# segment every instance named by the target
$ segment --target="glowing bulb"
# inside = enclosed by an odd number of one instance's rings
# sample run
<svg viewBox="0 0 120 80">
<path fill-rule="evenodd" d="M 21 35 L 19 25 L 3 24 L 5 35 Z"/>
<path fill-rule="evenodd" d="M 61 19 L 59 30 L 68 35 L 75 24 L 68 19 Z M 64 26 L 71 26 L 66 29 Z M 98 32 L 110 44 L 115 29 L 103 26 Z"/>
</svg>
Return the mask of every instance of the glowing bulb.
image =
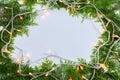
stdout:
<svg viewBox="0 0 120 80">
<path fill-rule="evenodd" d="M 12 36 L 13 33 L 8 31 L 8 33 Z"/>
<path fill-rule="evenodd" d="M 82 6 L 79 5 L 76 7 L 80 8 Z"/>
<path fill-rule="evenodd" d="M 46 73 L 45 76 L 47 77 L 49 74 L 50 73 Z"/>
<path fill-rule="evenodd" d="M 53 71 L 55 70 L 55 67 L 54 67 L 50 70 Z"/>
<path fill-rule="evenodd" d="M 98 46 L 98 44 L 94 44 L 94 48 L 97 48 Z"/>
<path fill-rule="evenodd" d="M 105 64 L 100 64 L 100 68 L 104 69 L 104 70 L 106 73 L 108 69 L 107 68 Z"/>
<path fill-rule="evenodd" d="M 5 9 L 8 9 L 8 7 L 5 7 Z"/>
<path fill-rule="evenodd" d="M 19 65 L 20 64 L 22 63 L 22 59 L 21 58 L 17 58 L 16 61 Z"/>
<path fill-rule="evenodd" d="M 112 37 L 115 38 L 119 38 L 119 36 L 115 34 L 113 34 Z"/>
<path fill-rule="evenodd" d="M 69 80 L 73 80 L 72 77 L 69 77 Z"/>
<path fill-rule="evenodd" d="M 82 79 L 86 79 L 87 78 L 83 75 L 82 74 Z"/>
<path fill-rule="evenodd" d="M 30 76 L 34 76 L 33 75 L 30 71 L 29 74 Z"/>
<path fill-rule="evenodd" d="M 64 1 L 60 0 L 58 1 L 62 3 Z"/>
<path fill-rule="evenodd" d="M 80 69 L 83 70 L 85 68 L 82 66 L 80 66 Z"/>
<path fill-rule="evenodd" d="M 22 30 L 17 30 L 18 32 L 22 32 Z"/>
<path fill-rule="evenodd" d="M 18 0 L 19 4 L 24 4 L 25 0 L 19 0 L 19 2 Z"/>
<path fill-rule="evenodd" d="M 31 54 L 27 53 L 26 52 L 25 57 L 29 58 L 31 56 L 29 55 Z"/>
<path fill-rule="evenodd" d="M 98 41 L 103 42 L 103 39 L 99 38 L 98 37 Z"/>
<path fill-rule="evenodd" d="M 5 48 L 3 51 L 3 52 L 8 53 L 9 53 L 11 52 L 7 50 L 9 49 Z"/>
<path fill-rule="evenodd" d="M 20 73 L 21 73 L 21 71 L 19 69 L 15 72 Z"/>
<path fill-rule="evenodd" d="M 19 16 L 20 20 L 23 20 L 23 16 Z"/>
<path fill-rule="evenodd" d="M 100 32 L 100 34 L 103 34 L 105 31 L 103 28 Z"/>
</svg>

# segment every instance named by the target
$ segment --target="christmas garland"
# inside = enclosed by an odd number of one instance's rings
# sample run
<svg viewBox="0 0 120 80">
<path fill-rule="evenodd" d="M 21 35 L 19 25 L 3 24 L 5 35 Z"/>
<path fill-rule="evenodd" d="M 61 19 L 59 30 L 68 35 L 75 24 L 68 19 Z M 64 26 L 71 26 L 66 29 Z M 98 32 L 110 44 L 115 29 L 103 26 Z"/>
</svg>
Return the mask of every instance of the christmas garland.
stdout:
<svg viewBox="0 0 120 80">
<path fill-rule="evenodd" d="M 0 0 L 0 50 L 1 48 L 0 57 L 0 80 L 119 80 L 120 78 L 120 67 L 119 69 L 120 63 L 120 12 L 120 0 L 109 0 L 111 1 L 105 0 Z M 102 26 L 104 30 L 102 31 L 101 35 L 98 39 L 98 43 L 94 46 L 93 53 L 91 56 L 91 60 L 88 64 L 84 59 L 79 58 L 77 62 L 71 61 L 55 55 L 49 55 L 36 61 L 37 62 L 41 61 L 45 59 L 39 66 L 32 67 L 30 66 L 30 62 L 24 63 L 24 51 L 18 47 L 14 45 L 14 40 L 16 36 L 25 34 L 28 35 L 28 27 L 34 25 L 35 25 L 34 20 L 37 15 L 37 13 L 41 13 L 41 15 L 43 15 L 49 11 L 47 10 L 60 9 L 63 8 L 69 11 L 70 15 L 74 17 L 75 16 L 79 16 L 81 13 L 83 16 L 83 18 L 90 18 L 94 19 L 99 22 L 101 22 L 101 26 Z M 15 49 L 16 49 L 20 52 L 21 56 L 17 60 L 12 58 L 11 55 L 14 50 Z M 53 57 L 60 59 L 60 64 L 56 64 L 46 58 Z M 43 8 L 39 10 L 35 10 L 35 5 L 41 5 Z"/>
</svg>

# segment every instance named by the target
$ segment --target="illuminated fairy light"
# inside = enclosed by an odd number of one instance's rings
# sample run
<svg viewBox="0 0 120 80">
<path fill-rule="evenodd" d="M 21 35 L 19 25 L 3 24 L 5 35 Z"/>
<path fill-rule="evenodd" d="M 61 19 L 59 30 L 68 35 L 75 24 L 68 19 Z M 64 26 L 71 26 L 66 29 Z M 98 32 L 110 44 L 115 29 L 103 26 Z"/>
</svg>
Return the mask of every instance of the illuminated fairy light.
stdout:
<svg viewBox="0 0 120 80">
<path fill-rule="evenodd" d="M 26 53 L 25 56 L 27 58 L 31 57 L 30 56 L 30 53 Z"/>
<path fill-rule="evenodd" d="M 21 72 L 21 70 L 17 69 L 16 73 L 17 72 L 19 75 Z"/>
<path fill-rule="evenodd" d="M 2 51 L 6 53 L 12 53 L 6 48 Z"/>
<path fill-rule="evenodd" d="M 108 70 L 105 64 L 100 64 L 100 69 L 101 67 L 104 71 L 105 72 L 109 71 Z"/>
<path fill-rule="evenodd" d="M 72 77 L 68 77 L 70 78 L 67 80 L 73 80 Z"/>
<path fill-rule="evenodd" d="M 19 4 L 24 4 L 25 0 L 19 0 L 19 2 L 18 0 Z"/>
<path fill-rule="evenodd" d="M 82 66 L 80 66 L 80 69 L 83 70 L 85 68 Z"/>
<path fill-rule="evenodd" d="M 20 20 L 22 21 L 23 20 L 23 16 L 19 16 Z"/>
<path fill-rule="evenodd" d="M 19 29 L 19 30 L 16 31 L 21 32 L 23 31 Z"/>
<path fill-rule="evenodd" d="M 63 1 L 64 0 L 60 0 L 58 1 L 62 3 Z"/>
<path fill-rule="evenodd" d="M 98 37 L 98 41 L 103 42 L 103 39 L 99 38 Z"/>
<path fill-rule="evenodd" d="M 93 48 L 96 48 L 100 45 L 97 44 L 92 45 L 95 47 Z"/>
<path fill-rule="evenodd" d="M 34 76 L 33 75 L 30 71 L 29 74 L 30 76 Z"/>
<path fill-rule="evenodd" d="M 81 76 L 83 80 L 84 79 L 87 80 L 87 78 L 83 75 Z"/>
<path fill-rule="evenodd" d="M 45 75 L 47 77 L 49 75 L 48 71 Z"/>
<path fill-rule="evenodd" d="M 118 35 L 114 34 L 111 36 L 114 38 L 120 38 Z"/>
<path fill-rule="evenodd" d="M 20 64 L 23 62 L 22 58 L 17 58 L 16 61 L 19 65 Z"/>
</svg>

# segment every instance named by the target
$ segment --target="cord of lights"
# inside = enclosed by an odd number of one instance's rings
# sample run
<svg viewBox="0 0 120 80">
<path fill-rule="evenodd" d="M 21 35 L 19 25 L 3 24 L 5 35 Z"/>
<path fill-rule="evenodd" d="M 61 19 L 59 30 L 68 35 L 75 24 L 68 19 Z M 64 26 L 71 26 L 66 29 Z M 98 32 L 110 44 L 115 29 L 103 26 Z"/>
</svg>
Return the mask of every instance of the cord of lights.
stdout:
<svg viewBox="0 0 120 80">
<path fill-rule="evenodd" d="M 108 35 L 107 41 L 103 42 L 103 41 L 103 40 L 99 38 L 98 40 L 104 43 L 98 47 L 97 48 L 97 49 L 95 53 L 95 65 L 91 66 L 90 66 L 83 64 L 82 64 L 78 62 L 74 62 L 77 63 L 73 66 L 79 65 L 77 64 L 82 65 L 86 67 L 89 67 L 94 69 L 93 72 L 92 76 L 90 80 L 93 80 L 94 77 L 96 72 L 96 69 L 103 68 L 105 71 L 106 69 L 107 68 L 105 64 L 106 64 L 106 60 L 107 61 L 111 51 L 115 44 L 119 42 L 117 41 L 120 41 L 120 37 L 115 34 L 114 33 L 114 27 L 118 28 L 119 32 L 120 30 L 120 29 L 115 22 L 111 20 L 107 17 L 94 5 L 88 1 L 87 3 L 83 2 L 79 3 L 75 2 L 75 0 L 74 1 L 73 3 L 69 3 L 69 1 L 63 0 L 52 0 L 48 1 L 50 2 L 46 1 L 47 3 L 47 7 L 51 5 L 51 3 L 53 3 L 55 4 L 51 6 L 51 7 L 47 8 L 48 9 L 54 6 L 54 5 L 58 4 L 56 2 L 58 1 L 62 3 L 63 3 L 69 7 L 67 8 L 72 10 L 72 14 L 77 13 L 77 10 L 81 10 L 86 8 L 89 7 L 94 8 L 96 11 L 97 16 L 98 14 L 98 18 L 102 24 L 105 31 L 106 33 L 107 31 Z M 2 49 L 1 52 L 3 57 L 6 58 L 8 58 L 4 55 L 5 51 L 7 53 L 11 53 L 8 49 L 7 51 L 8 46 L 12 45 L 10 43 L 12 39 L 12 34 L 14 31 L 14 24 L 13 26 L 14 20 L 15 18 L 20 16 L 20 17 L 21 21 L 22 19 L 21 15 L 22 16 L 23 15 L 31 14 L 35 12 L 27 12 L 15 15 L 16 16 L 13 16 L 14 10 L 13 12 L 13 8 L 4 7 L 6 8 L 4 9 L 10 9 L 11 11 L 11 18 L 7 25 L 2 29 L 1 34 L 1 38 L 2 42 L 6 43 L 5 44 Z M 22 60 L 19 60 L 21 59 L 24 59 L 23 52 L 24 54 L 24 51 L 16 46 L 13 47 L 17 49 L 20 51 L 20 52 L 22 56 L 18 59 L 19 69 L 17 70 L 17 74 L 18 73 L 23 76 L 33 76 L 33 78 L 31 80 L 35 79 L 44 75 L 47 76 L 48 76 L 48 75 L 52 77 L 53 79 L 58 80 L 54 75 L 50 74 L 53 71 L 57 69 L 57 67 L 54 67 L 50 70 L 46 72 L 34 73 L 29 72 L 29 74 L 23 74 L 22 71 Z M 107 30 L 107 28 L 109 24 L 112 24 L 113 31 L 112 34 L 113 34 L 112 37 L 112 41 L 113 41 L 115 36 L 116 37 L 119 39 L 113 43 L 108 52 L 103 63 L 99 63 L 101 62 L 99 61 L 100 59 L 99 54 L 100 56 L 100 50 L 103 46 L 108 45 L 109 45 L 108 43 L 110 40 L 111 34 L 110 36 L 110 31 Z M 53 57 L 63 60 L 65 60 L 73 62 L 75 61 L 68 60 L 56 55 L 49 55 L 45 57 L 38 60 L 36 61 L 41 61 L 41 60 L 46 58 Z M 5 31 L 6 32 L 11 35 L 10 36 L 10 37 L 8 42 L 7 42 L 3 39 L 3 35 Z M 46 8 L 44 9 L 43 9 L 35 11 L 36 12 L 46 11 Z M 9 31 L 8 32 L 7 28 L 11 23 L 11 30 Z M 107 22 L 108 20 L 107 24 L 104 23 L 102 19 L 103 17 Z M 80 5 L 85 5 L 84 7 L 80 7 Z M 86 76 L 81 77 L 84 78 L 86 80 L 88 79 L 84 77 Z M 17 30 L 18 32 L 21 30 Z M 76 7 L 77 5 L 77 9 Z M 58 63 L 57 65 L 59 65 Z M 64 76 L 63 79 L 64 80 Z"/>
</svg>

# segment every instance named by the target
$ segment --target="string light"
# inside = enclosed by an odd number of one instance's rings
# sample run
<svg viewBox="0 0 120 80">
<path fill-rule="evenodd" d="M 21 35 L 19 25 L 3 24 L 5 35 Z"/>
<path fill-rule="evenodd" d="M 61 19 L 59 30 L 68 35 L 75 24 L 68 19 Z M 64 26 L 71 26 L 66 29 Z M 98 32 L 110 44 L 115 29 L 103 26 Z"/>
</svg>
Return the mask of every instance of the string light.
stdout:
<svg viewBox="0 0 120 80">
<path fill-rule="evenodd" d="M 12 53 L 6 48 L 2 51 L 6 53 Z"/>
<path fill-rule="evenodd" d="M 105 25 L 106 28 L 110 23 L 114 24 L 115 27 L 119 28 L 120 31 L 120 29 L 114 22 L 110 20 L 103 14 L 98 10 L 100 9 L 98 9 L 94 6 L 92 6 L 92 4 L 89 2 L 85 3 L 88 4 L 95 8 L 97 13 L 98 13 L 98 17 L 101 21 L 102 23 L 102 19 L 100 18 L 104 18 L 108 21 Z M 17 16 L 12 17 L 9 24 L 7 25 L 10 25 L 10 24 L 15 18 L 16 17 L 19 16 L 19 18 L 21 19 L 19 20 L 23 20 L 23 16 L 22 15 L 28 15 L 26 14 L 32 13 L 30 12 L 27 13 L 19 14 L 15 15 Z M 70 11 L 73 15 L 74 14 L 76 10 L 77 9 L 73 7 L 77 4 L 73 3 L 70 7 L 68 4 L 70 3 L 66 4 L 68 5 L 68 9 L 70 9 Z M 100 48 L 104 46 L 104 44 L 105 46 L 107 42 L 111 40 L 109 38 L 107 41 L 98 47 L 97 45 L 98 49 L 96 53 L 98 52 L 99 53 Z M 104 62 L 105 63 L 108 58 L 109 54 L 110 53 L 112 48 L 114 45 L 118 40 L 115 42 L 114 43 L 109 50 L 109 51 Z M 17 59 L 18 64 L 21 66 L 23 65 L 21 64 L 23 60 L 22 61 L 23 57 L 22 55 L 22 57 Z M 107 72 L 107 68 L 105 64 L 100 64 L 100 68 L 103 68 L 105 72 L 106 70 Z M 13 28 L 11 28 L 11 31 L 7 31 L 7 27 L 9 26 L 6 26 L 4 30 L 2 30 L 2 34 L 5 30 L 6 31 L 11 35 L 12 35 L 12 32 L 11 32 Z M 49 74 L 49 72 L 53 71 L 57 68 L 53 67 L 52 69 L 45 74 L 45 76 L 48 76 Z M 7 50 L 7 49 L 6 47 L 2 52 L 10 53 L 11 52 Z M 20 4 L 24 4 L 25 0 L 21 0 L 17 2 L 20 2 Z M 48 9 L 46 9 L 43 11 L 47 14 L 46 15 L 50 14 L 48 12 Z M 113 33 L 112 37 L 115 37 L 120 38 L 119 36 Z M 56 57 L 60 59 L 67 60 L 60 57 L 54 55 L 50 55 Z M 22 69 L 21 68 L 17 70 L 17 73 L 21 73 Z M 78 67 L 82 70 L 85 68 L 82 66 Z M 5 43 L 7 44 L 3 39 L 3 37 L 1 37 L 1 40 Z M 92 78 L 89 80 L 92 80 L 94 78 L 95 74 L 93 74 Z M 79 7 L 77 8 L 83 9 L 80 5 L 76 7 Z M 103 42 L 103 41 L 100 37 L 98 40 L 102 42 Z M 34 76 L 33 75 L 30 71 L 29 74 L 30 76 Z M 82 79 L 86 79 L 86 77 L 82 75 Z M 12 37 L 11 37 L 9 41 L 8 40 L 8 45 L 9 43 L 10 45 L 10 41 Z M 43 18 L 45 18 L 45 15 L 40 16 Z M 62 0 L 59 0 L 59 2 L 63 2 L 64 3 Z M 7 7 L 5 7 L 5 9 L 10 9 Z M 83 65 L 87 67 L 89 66 L 87 65 Z M 16 30 L 19 32 L 22 32 L 18 30 Z M 68 78 L 72 80 L 72 76 L 71 78 Z M 107 29 L 106 32 L 109 32 Z M 95 69 L 94 72 L 92 73 L 95 73 Z M 0 35 L 3 36 L 3 34 Z M 95 59 L 97 58 L 96 56 Z M 93 68 L 95 67 L 90 67 Z M 80 4 L 82 4 L 81 2 Z M 84 2 L 83 4 L 85 4 Z M 20 15 L 21 15 L 20 17 L 19 15 Z M 96 62 L 95 64 L 97 64 Z M 13 16 L 13 13 L 12 14 Z M 99 55 L 98 56 L 99 58 Z M 99 61 L 98 62 L 99 64 Z"/>
<path fill-rule="evenodd" d="M 73 80 L 72 77 L 69 77 L 69 80 Z"/>
<path fill-rule="evenodd" d="M 22 21 L 23 20 L 23 16 L 19 16 L 20 20 Z"/>
<path fill-rule="evenodd" d="M 60 0 L 58 1 L 62 3 L 64 1 Z"/>
<path fill-rule="evenodd" d="M 11 37 L 13 33 L 8 31 L 7 31 L 10 35 Z"/>
<path fill-rule="evenodd" d="M 33 75 L 30 71 L 29 74 L 30 76 L 34 76 Z"/>
<path fill-rule="evenodd" d="M 21 72 L 18 68 L 16 72 L 19 74 L 21 73 Z"/>
<path fill-rule="evenodd" d="M 98 38 L 98 41 L 103 42 L 103 39 L 102 38 Z"/>
<path fill-rule="evenodd" d="M 107 72 L 107 68 L 105 64 L 100 64 L 100 68 L 104 69 L 105 72 Z"/>
<path fill-rule="evenodd" d="M 111 36 L 114 38 L 120 38 L 118 35 L 114 34 Z"/>
<path fill-rule="evenodd" d="M 19 2 L 18 0 L 19 4 L 24 4 L 25 0 L 19 0 Z"/>
<path fill-rule="evenodd" d="M 19 30 L 16 31 L 21 32 L 23 31 L 19 29 Z"/>
<path fill-rule="evenodd" d="M 28 54 L 27 52 L 25 55 L 26 58 L 29 58 L 30 56 L 29 52 Z"/>
<path fill-rule="evenodd" d="M 49 74 L 50 73 L 46 73 L 45 76 L 47 77 Z"/>
<path fill-rule="evenodd" d="M 82 79 L 86 79 L 87 78 L 83 75 L 82 74 Z"/>
<path fill-rule="evenodd" d="M 97 48 L 99 45 L 98 44 L 94 44 L 94 48 Z"/>
<path fill-rule="evenodd" d="M 80 66 L 80 69 L 83 70 L 85 68 L 82 66 Z"/>
</svg>

